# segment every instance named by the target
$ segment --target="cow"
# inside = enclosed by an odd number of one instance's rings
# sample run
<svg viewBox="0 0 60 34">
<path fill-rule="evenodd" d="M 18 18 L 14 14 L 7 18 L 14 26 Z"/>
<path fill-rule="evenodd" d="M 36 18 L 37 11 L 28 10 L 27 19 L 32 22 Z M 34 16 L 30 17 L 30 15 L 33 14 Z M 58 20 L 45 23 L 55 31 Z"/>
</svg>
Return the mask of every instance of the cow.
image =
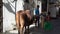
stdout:
<svg viewBox="0 0 60 34">
<path fill-rule="evenodd" d="M 35 16 L 31 16 L 30 11 L 31 10 L 21 10 L 17 12 L 16 15 L 16 23 L 18 30 L 18 32 L 21 32 L 18 34 L 24 34 L 23 31 L 25 26 L 25 30 L 27 25 L 28 27 L 28 34 L 29 34 L 29 26 L 35 22 L 36 24 L 36 21 Z"/>
</svg>

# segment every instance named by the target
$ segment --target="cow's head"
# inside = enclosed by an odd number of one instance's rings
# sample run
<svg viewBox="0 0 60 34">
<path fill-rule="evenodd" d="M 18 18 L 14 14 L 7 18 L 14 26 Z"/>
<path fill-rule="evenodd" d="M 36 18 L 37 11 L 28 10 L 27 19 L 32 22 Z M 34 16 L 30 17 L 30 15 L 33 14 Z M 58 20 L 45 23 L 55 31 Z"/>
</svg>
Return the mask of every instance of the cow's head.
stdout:
<svg viewBox="0 0 60 34">
<path fill-rule="evenodd" d="M 28 17 L 28 18 L 32 19 L 32 17 L 30 11 L 31 10 L 25 10 L 25 12 Z"/>
</svg>

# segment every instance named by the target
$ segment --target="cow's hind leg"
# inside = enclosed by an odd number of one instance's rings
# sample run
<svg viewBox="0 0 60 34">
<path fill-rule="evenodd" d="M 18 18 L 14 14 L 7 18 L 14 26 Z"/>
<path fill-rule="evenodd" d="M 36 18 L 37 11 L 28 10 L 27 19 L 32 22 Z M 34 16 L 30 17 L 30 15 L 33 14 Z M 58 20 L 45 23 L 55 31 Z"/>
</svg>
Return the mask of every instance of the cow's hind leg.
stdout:
<svg viewBox="0 0 60 34">
<path fill-rule="evenodd" d="M 21 26 L 20 29 L 20 34 L 24 34 L 23 30 L 24 28 L 24 26 Z"/>
<path fill-rule="evenodd" d="M 18 34 L 20 34 L 20 29 L 18 29 Z"/>
</svg>

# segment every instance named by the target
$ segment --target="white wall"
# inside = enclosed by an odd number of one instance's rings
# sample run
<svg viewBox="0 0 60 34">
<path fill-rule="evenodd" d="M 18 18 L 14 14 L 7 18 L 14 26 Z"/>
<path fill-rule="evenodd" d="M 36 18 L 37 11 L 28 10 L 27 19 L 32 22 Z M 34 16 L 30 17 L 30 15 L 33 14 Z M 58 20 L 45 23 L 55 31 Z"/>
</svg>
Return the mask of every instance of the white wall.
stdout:
<svg viewBox="0 0 60 34">
<path fill-rule="evenodd" d="M 55 18 L 57 14 L 56 11 L 57 13 L 57 8 L 53 6 L 52 5 L 49 9 L 49 12 L 52 14 L 50 16 Z"/>
<path fill-rule="evenodd" d="M 39 5 L 39 13 L 43 12 L 42 11 L 41 7 L 42 9 L 42 2 L 40 1 L 38 1 L 37 5 Z"/>
<path fill-rule="evenodd" d="M 12 30 L 14 28 L 12 24 L 13 22 L 14 26 L 16 24 L 15 21 L 15 2 L 12 2 L 15 0 L 3 0 L 3 32 L 10 30 Z M 22 10 L 23 10 L 23 1 L 21 0 L 17 0 L 17 8 L 16 6 L 17 11 Z"/>
<path fill-rule="evenodd" d="M 36 6 L 39 5 L 39 12 L 41 15 L 42 9 L 42 2 L 40 1 L 36 1 Z M 34 16 L 35 14 L 35 9 L 34 11 Z"/>
</svg>

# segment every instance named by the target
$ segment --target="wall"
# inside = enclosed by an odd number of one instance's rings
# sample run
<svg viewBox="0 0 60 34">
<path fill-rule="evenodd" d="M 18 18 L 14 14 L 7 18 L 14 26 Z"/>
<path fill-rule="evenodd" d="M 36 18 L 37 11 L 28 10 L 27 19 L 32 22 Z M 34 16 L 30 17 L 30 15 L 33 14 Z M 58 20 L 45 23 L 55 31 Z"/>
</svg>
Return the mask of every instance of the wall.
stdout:
<svg viewBox="0 0 60 34">
<path fill-rule="evenodd" d="M 37 5 L 39 5 L 39 11 L 41 14 L 42 8 L 41 10 L 42 6 L 42 2 L 40 1 L 36 1 L 38 2 Z"/>
<path fill-rule="evenodd" d="M 8 30 L 12 30 L 14 27 L 13 25 L 15 25 L 16 23 L 15 23 L 15 1 L 14 0 L 3 0 L 3 32 L 8 31 Z M 23 1 L 22 0 L 17 0 L 17 7 L 16 7 L 16 11 L 23 10 Z M 14 24 L 12 25 L 12 24 Z M 13 1 L 14 1 L 14 2 Z"/>
</svg>

